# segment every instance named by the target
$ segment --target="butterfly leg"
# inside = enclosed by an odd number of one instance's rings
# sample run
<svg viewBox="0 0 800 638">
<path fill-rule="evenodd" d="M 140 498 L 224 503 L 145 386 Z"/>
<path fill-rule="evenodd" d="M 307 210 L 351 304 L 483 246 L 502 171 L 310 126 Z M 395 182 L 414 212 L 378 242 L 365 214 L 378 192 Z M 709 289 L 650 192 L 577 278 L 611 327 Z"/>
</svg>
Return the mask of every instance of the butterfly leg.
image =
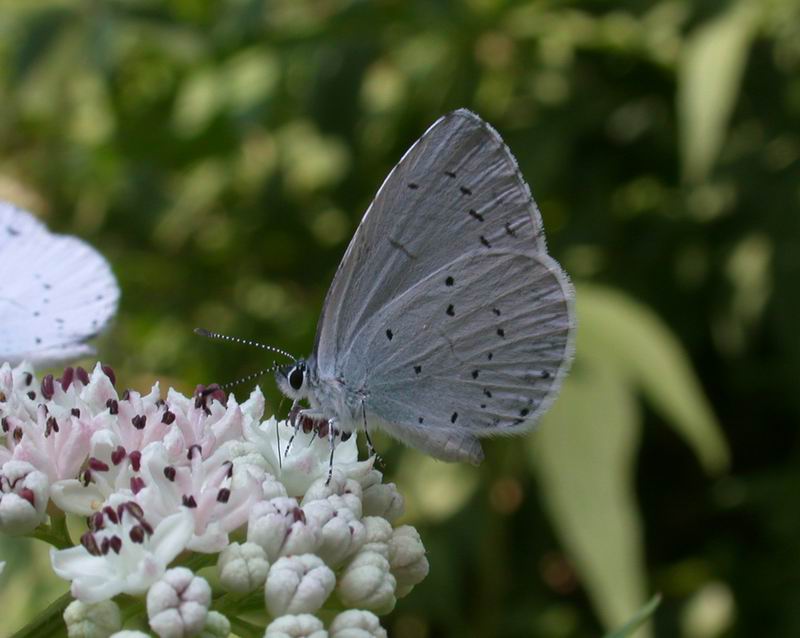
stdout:
<svg viewBox="0 0 800 638">
<path fill-rule="evenodd" d="M 335 442 L 336 430 L 334 426 L 336 419 L 329 419 L 327 423 L 327 434 L 330 448 L 330 452 L 328 474 L 326 482 L 326 486 L 329 485 L 332 478 L 333 464 L 335 448 Z"/>
<path fill-rule="evenodd" d="M 368 454 L 369 458 L 375 457 L 375 464 L 382 468 L 385 466 L 383 459 L 376 451 L 368 431 L 365 407 L 364 401 L 362 399 L 362 412 L 364 424 L 364 431 L 368 449 Z"/>
<path fill-rule="evenodd" d="M 300 427 L 301 421 L 298 417 L 301 412 L 300 404 L 299 401 L 294 401 L 289 413 L 289 421 L 294 429 L 293 433 L 290 438 L 283 457 L 287 457 L 295 437 Z"/>
</svg>

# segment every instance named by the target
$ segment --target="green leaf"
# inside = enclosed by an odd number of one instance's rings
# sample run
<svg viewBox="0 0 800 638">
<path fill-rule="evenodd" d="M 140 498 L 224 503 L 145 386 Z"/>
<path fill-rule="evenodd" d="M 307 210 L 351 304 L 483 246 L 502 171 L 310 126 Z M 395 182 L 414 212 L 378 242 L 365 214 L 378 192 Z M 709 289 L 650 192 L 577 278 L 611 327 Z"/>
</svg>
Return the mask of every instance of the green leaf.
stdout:
<svg viewBox="0 0 800 638">
<path fill-rule="evenodd" d="M 726 469 L 730 460 L 728 446 L 682 346 L 654 312 L 622 293 L 609 288 L 581 285 L 576 294 L 579 322 L 578 351 L 593 357 L 599 357 L 625 375 L 693 449 L 708 472 L 717 473 Z"/>
<path fill-rule="evenodd" d="M 689 38 L 681 60 L 678 72 L 678 109 L 681 131 L 681 145 L 684 177 L 689 181 L 700 182 L 707 176 L 719 154 L 731 114 L 737 99 L 749 50 L 760 16 L 759 5 L 754 0 L 740 0 L 714 19 L 698 28 Z"/>
<path fill-rule="evenodd" d="M 633 465 L 639 433 L 640 418 L 634 391 L 624 376 L 587 357 L 579 357 L 569 380 L 536 436 L 529 437 L 533 462 L 553 524 L 604 624 L 608 627 L 618 626 L 643 604 L 645 590 L 641 527 L 633 492 Z"/>
<path fill-rule="evenodd" d="M 626 623 L 621 628 L 606 635 L 605 638 L 626 638 L 633 635 L 635 631 L 643 625 L 654 613 L 661 603 L 661 597 L 658 593 Z"/>
<path fill-rule="evenodd" d="M 641 526 L 633 486 L 633 469 L 641 425 L 639 397 L 643 395 L 684 438 L 709 472 L 720 472 L 729 462 L 728 447 L 681 345 L 652 311 L 620 292 L 606 287 L 582 285 L 576 291 L 578 323 L 577 354 L 572 372 L 540 431 L 530 439 L 532 467 L 538 476 L 553 525 L 576 568 L 603 623 L 609 628 L 619 626 L 645 603 L 646 590 Z"/>
</svg>

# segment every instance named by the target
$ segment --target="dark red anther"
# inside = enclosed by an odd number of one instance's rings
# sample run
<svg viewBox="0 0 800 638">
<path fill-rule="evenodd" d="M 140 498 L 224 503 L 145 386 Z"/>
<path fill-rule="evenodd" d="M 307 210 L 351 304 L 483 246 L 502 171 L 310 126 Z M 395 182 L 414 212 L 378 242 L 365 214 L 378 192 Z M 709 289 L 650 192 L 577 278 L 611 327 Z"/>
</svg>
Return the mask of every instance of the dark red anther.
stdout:
<svg viewBox="0 0 800 638">
<path fill-rule="evenodd" d="M 109 538 L 105 537 L 107 538 L 103 538 L 100 544 L 100 550 L 102 554 L 103 555 L 107 555 L 109 551 L 110 547 L 110 543 Z"/>
<path fill-rule="evenodd" d="M 104 462 L 100 460 L 95 457 L 90 457 L 88 460 L 88 467 L 93 471 L 100 471 L 105 472 L 110 469 L 108 465 Z"/>
<path fill-rule="evenodd" d="M 81 473 L 82 482 L 85 488 L 87 486 L 91 483 L 92 479 L 91 472 L 88 468 Z"/>
<path fill-rule="evenodd" d="M 292 511 L 293 522 L 301 522 L 306 523 L 306 518 L 304 513 L 301 508 L 294 508 Z"/>
<path fill-rule="evenodd" d="M 116 385 L 116 376 L 113 369 L 109 366 L 105 364 L 101 364 L 101 369 L 109 379 L 112 383 L 112 387 Z"/>
<path fill-rule="evenodd" d="M 183 495 L 182 500 L 183 505 L 189 508 L 196 508 L 197 504 L 193 496 L 189 495 Z"/>
<path fill-rule="evenodd" d="M 140 505 L 134 501 L 129 501 L 121 506 L 126 510 L 135 518 L 141 522 L 143 519 L 144 512 Z"/>
<path fill-rule="evenodd" d="M 55 417 L 50 416 L 46 421 L 45 432 L 45 437 L 49 436 L 53 432 L 59 432 L 59 427 Z"/>
<path fill-rule="evenodd" d="M 141 518 L 140 523 L 141 526 L 148 535 L 152 535 L 154 531 L 152 527 L 148 522 Z"/>
<path fill-rule="evenodd" d="M 55 391 L 53 375 L 51 374 L 46 374 L 42 380 L 41 385 L 41 392 L 45 399 L 50 400 L 54 395 L 54 391 Z"/>
<path fill-rule="evenodd" d="M 95 512 L 89 519 L 89 526 L 93 531 L 97 531 L 102 530 L 105 526 L 105 520 L 103 514 L 100 512 Z"/>
<path fill-rule="evenodd" d="M 313 430 L 314 426 L 314 421 L 312 418 L 305 415 L 301 415 L 300 420 L 301 418 L 301 426 L 304 433 L 308 434 Z"/>
<path fill-rule="evenodd" d="M 61 386 L 63 391 L 66 392 L 73 381 L 75 374 L 74 368 L 70 367 L 66 367 L 63 372 L 62 376 L 60 380 Z"/>
<path fill-rule="evenodd" d="M 90 378 L 88 372 L 82 367 L 78 366 L 76 369 L 76 375 L 78 379 L 85 386 L 90 384 Z"/>
<path fill-rule="evenodd" d="M 1 426 L 3 432 L 8 432 L 9 430 L 9 426 L 8 417 L 6 416 L 7 417 L 2 417 L 2 419 L 0 419 L 0 428 Z"/>
<path fill-rule="evenodd" d="M 121 514 L 120 509 L 116 510 L 110 506 L 107 506 L 102 509 L 103 512 L 113 524 L 118 524 L 121 518 Z"/>
<path fill-rule="evenodd" d="M 145 534 L 144 530 L 141 526 L 137 525 L 131 528 L 129 534 L 130 538 L 133 542 L 139 544 L 143 543 L 145 539 Z"/>
<path fill-rule="evenodd" d="M 139 430 L 143 430 L 146 425 L 146 415 L 135 415 L 131 420 L 132 425 Z"/>
<path fill-rule="evenodd" d="M 322 421 L 318 422 L 317 431 L 319 438 L 323 438 L 327 437 L 329 430 L 329 425 L 328 421 Z"/>
<path fill-rule="evenodd" d="M 140 470 L 141 462 L 141 451 L 137 450 L 133 450 L 129 456 L 130 460 L 132 469 L 137 472 Z"/>
<path fill-rule="evenodd" d="M 15 442 L 16 443 L 20 443 L 23 437 L 23 432 L 21 428 L 20 427 L 16 427 L 13 431 L 12 435 Z"/>
<path fill-rule="evenodd" d="M 80 409 L 78 408 L 72 408 L 71 411 L 71 415 L 77 418 L 79 418 L 81 414 Z"/>
<path fill-rule="evenodd" d="M 130 480 L 130 488 L 134 494 L 138 494 L 145 486 L 144 480 L 140 477 L 132 477 Z"/>
<path fill-rule="evenodd" d="M 118 401 L 113 399 L 108 399 L 106 403 L 106 407 L 108 408 L 111 415 L 117 415 L 119 411 Z"/>
<path fill-rule="evenodd" d="M 33 375 L 29 372 L 24 372 L 24 377 L 25 385 L 28 386 L 32 383 L 33 379 Z"/>
<path fill-rule="evenodd" d="M 124 447 L 120 445 L 112 452 L 111 456 L 111 460 L 114 465 L 119 465 L 123 461 L 126 456 L 126 451 Z"/>
<path fill-rule="evenodd" d="M 34 391 L 31 391 L 27 392 L 27 397 L 32 400 L 35 400 L 36 396 L 36 394 Z"/>
<path fill-rule="evenodd" d="M 101 550 L 97 543 L 95 536 L 92 532 L 86 531 L 80 538 L 80 544 L 91 554 L 89 555 L 98 556 L 102 555 Z"/>
<path fill-rule="evenodd" d="M 202 454 L 202 450 L 200 445 L 196 444 L 192 444 L 189 448 L 187 452 L 187 459 L 191 460 L 194 456 L 195 452 L 199 453 L 197 454 Z"/>
<path fill-rule="evenodd" d="M 232 477 L 233 471 L 233 463 L 229 461 L 227 462 L 228 468 L 226 475 L 228 478 Z"/>
<path fill-rule="evenodd" d="M 166 478 L 171 482 L 175 480 L 176 474 L 176 469 L 172 466 L 166 466 L 163 471 Z"/>
<path fill-rule="evenodd" d="M 122 540 L 118 536 L 114 535 L 109 539 L 109 544 L 111 548 L 115 554 L 119 554 L 121 550 L 122 544 Z"/>
<path fill-rule="evenodd" d="M 130 391 L 129 389 L 125 389 L 123 392 L 121 399 L 124 401 L 128 401 L 130 398 Z"/>
<path fill-rule="evenodd" d="M 217 501 L 221 503 L 227 503 L 230 497 L 231 493 L 229 489 L 225 488 L 221 488 L 218 492 Z"/>
<path fill-rule="evenodd" d="M 176 420 L 176 415 L 167 409 L 162 415 L 161 422 L 165 424 L 170 425 Z"/>
<path fill-rule="evenodd" d="M 18 494 L 22 498 L 27 501 L 33 506 L 35 507 L 35 495 L 33 491 L 29 488 L 21 488 Z"/>
</svg>

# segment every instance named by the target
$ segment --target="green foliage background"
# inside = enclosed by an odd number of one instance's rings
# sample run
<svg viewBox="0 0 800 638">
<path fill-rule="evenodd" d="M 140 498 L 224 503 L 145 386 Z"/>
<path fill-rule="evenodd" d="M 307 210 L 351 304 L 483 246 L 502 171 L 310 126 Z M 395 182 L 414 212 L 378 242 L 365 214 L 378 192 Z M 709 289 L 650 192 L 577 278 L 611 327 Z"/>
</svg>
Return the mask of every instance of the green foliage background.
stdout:
<svg viewBox="0 0 800 638">
<path fill-rule="evenodd" d="M 800 4 L 797 0 L 661 1 L 334 0 L 6 1 L 0 4 L 0 197 L 34 211 L 58 231 L 81 235 L 108 256 L 124 291 L 118 321 L 98 346 L 124 385 L 144 389 L 156 378 L 189 392 L 199 382 L 232 380 L 272 362 L 257 351 L 201 341 L 190 330 L 204 326 L 307 353 L 323 296 L 357 222 L 385 175 L 407 147 L 443 112 L 466 105 L 494 124 L 515 153 L 543 212 L 551 249 L 577 283 L 580 328 L 574 372 L 542 429 L 524 440 L 488 442 L 486 462 L 479 470 L 437 463 L 382 439 L 388 474 L 408 497 L 408 519 L 422 529 L 433 572 L 387 619 L 392 636 L 593 636 L 628 619 L 656 590 L 665 597 L 652 623 L 639 636 L 799 636 L 800 528 L 798 441 L 800 360 Z M 49 568 L 41 546 L 3 540 L 0 557 L 11 561 L 0 585 L 0 636 L 29 620 L 65 585 L 44 580 Z M 263 384 L 279 409 L 272 381 Z"/>
</svg>

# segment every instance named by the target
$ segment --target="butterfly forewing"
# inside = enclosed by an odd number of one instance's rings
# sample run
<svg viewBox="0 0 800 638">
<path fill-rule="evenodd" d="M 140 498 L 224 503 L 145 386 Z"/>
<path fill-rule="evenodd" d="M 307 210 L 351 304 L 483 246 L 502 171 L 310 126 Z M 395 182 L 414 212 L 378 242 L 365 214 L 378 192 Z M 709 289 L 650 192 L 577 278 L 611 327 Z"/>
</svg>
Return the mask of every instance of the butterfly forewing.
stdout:
<svg viewBox="0 0 800 638">
<path fill-rule="evenodd" d="M 359 396 L 367 420 L 387 430 L 390 435 L 442 459 L 479 461 L 483 457 L 477 437 L 516 433 L 532 426 L 554 398 L 571 359 L 574 322 L 572 286 L 558 264 L 546 254 L 541 217 L 511 153 L 494 130 L 475 115 L 462 109 L 439 119 L 403 157 L 381 187 L 350 244 L 329 291 L 318 328 L 315 354 L 321 382 L 328 379 L 348 397 Z"/>
<path fill-rule="evenodd" d="M 460 110 L 442 117 L 410 148 L 382 185 L 351 242 L 327 296 L 317 333 L 316 353 L 321 372 L 334 374 L 354 344 L 354 333 L 389 301 L 456 257 L 477 249 L 523 248 L 544 254 L 545 244 L 539 212 L 510 152 L 494 129 L 468 110 Z"/>
</svg>

